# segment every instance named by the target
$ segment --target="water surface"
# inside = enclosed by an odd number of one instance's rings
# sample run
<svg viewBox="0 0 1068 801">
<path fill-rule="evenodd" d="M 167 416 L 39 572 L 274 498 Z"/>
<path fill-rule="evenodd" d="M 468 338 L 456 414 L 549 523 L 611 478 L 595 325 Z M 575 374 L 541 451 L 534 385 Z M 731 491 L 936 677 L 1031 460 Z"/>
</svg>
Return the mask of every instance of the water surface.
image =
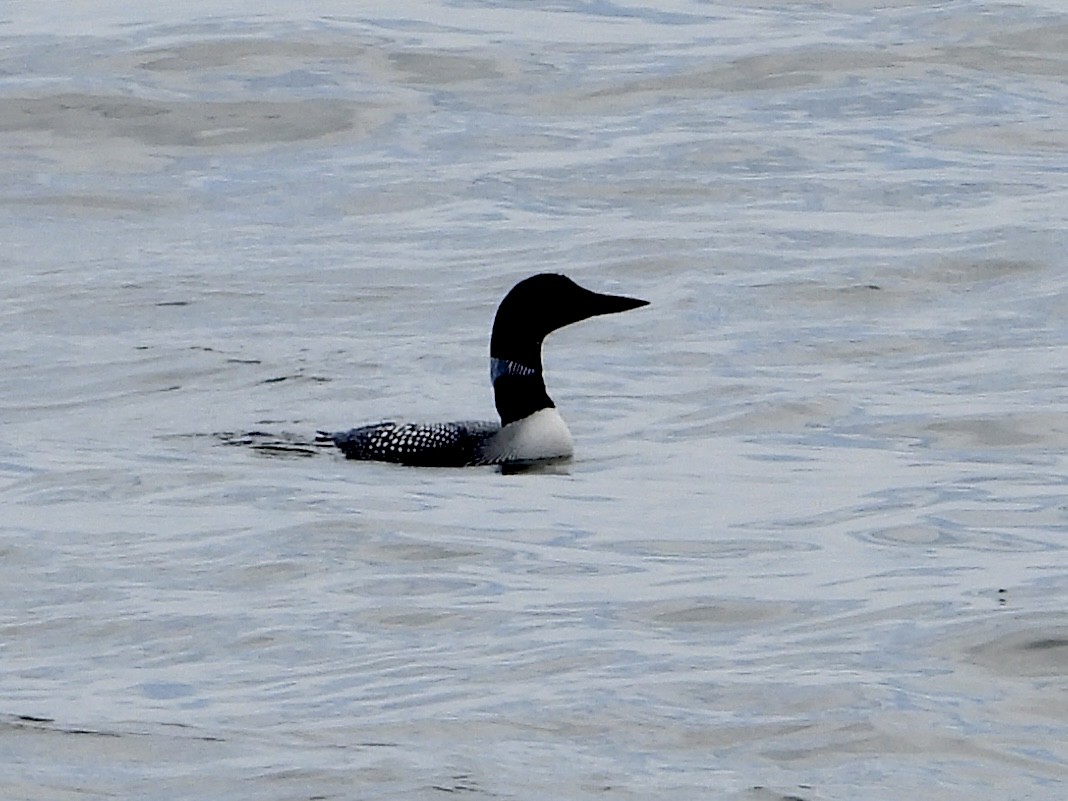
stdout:
<svg viewBox="0 0 1068 801">
<path fill-rule="evenodd" d="M 164 11 L 121 3 L 69 3 L 64 15 L 18 3 L 0 19 L 0 224 L 5 344 L 0 354 L 0 796 L 15 798 L 508 798 L 902 799 L 1061 799 L 1068 776 L 1068 575 L 1066 498 L 1068 251 L 1068 17 L 1057 3 L 694 3 L 491 4 L 464 2 L 231 6 L 195 3 Z M 564 472 L 509 477 L 487 470 L 413 470 L 225 446 L 220 432 L 293 434 L 390 418 L 435 419 L 492 416 L 485 355 L 494 305 L 518 278 L 561 270 L 591 288 L 650 299 L 649 308 L 564 329 L 546 343 L 549 388 L 576 436 L 577 460 Z"/>
</svg>

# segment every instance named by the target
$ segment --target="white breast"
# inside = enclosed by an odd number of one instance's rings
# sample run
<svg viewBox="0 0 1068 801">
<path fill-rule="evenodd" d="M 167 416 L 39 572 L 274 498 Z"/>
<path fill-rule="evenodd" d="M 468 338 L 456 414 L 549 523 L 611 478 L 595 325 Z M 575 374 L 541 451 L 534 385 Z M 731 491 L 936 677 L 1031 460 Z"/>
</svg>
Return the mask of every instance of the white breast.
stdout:
<svg viewBox="0 0 1068 801">
<path fill-rule="evenodd" d="M 536 461 L 569 458 L 573 455 L 573 441 L 566 423 L 555 408 L 546 408 L 504 426 L 493 438 L 486 448 L 487 461 L 495 463 Z"/>
</svg>

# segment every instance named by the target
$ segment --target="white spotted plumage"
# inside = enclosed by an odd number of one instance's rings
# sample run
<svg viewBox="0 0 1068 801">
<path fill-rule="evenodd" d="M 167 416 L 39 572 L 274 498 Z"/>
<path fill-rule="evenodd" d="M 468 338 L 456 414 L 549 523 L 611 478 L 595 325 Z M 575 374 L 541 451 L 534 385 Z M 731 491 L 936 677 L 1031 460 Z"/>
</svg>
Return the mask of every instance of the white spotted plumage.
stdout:
<svg viewBox="0 0 1068 801">
<path fill-rule="evenodd" d="M 458 421 L 445 423 L 408 423 L 386 422 L 357 428 L 330 436 L 349 459 L 376 460 L 423 466 L 459 466 L 483 463 L 481 455 L 483 444 L 501 429 L 498 424 L 484 421 Z"/>
<path fill-rule="evenodd" d="M 573 454 L 573 441 L 566 424 L 555 408 L 549 407 L 502 427 L 495 423 L 483 421 L 461 421 L 445 423 L 406 423 L 388 422 L 371 425 L 332 435 L 335 442 L 348 458 L 383 461 L 422 466 L 451 466 L 528 463 L 570 458 Z"/>
</svg>

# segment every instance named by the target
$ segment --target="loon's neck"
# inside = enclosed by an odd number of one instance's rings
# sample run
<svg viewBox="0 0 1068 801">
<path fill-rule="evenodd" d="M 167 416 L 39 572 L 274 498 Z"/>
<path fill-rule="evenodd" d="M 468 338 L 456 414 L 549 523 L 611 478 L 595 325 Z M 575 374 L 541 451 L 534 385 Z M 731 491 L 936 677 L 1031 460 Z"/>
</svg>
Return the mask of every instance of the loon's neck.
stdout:
<svg viewBox="0 0 1068 801">
<path fill-rule="evenodd" d="M 515 421 L 525 418 L 542 409 L 556 407 L 547 393 L 543 377 L 540 353 L 532 360 L 529 353 L 524 361 L 495 357 L 491 357 L 491 377 L 495 398 L 495 404 L 503 426 Z"/>
</svg>

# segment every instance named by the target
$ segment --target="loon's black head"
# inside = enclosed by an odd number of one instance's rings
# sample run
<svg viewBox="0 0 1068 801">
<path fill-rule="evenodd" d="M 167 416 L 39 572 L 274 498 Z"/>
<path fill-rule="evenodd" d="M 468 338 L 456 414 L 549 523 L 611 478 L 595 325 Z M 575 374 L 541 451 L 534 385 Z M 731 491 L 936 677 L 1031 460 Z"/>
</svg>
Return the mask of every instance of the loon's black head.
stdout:
<svg viewBox="0 0 1068 801">
<path fill-rule="evenodd" d="M 647 305 L 648 301 L 633 298 L 597 293 L 582 287 L 563 274 L 537 274 L 519 282 L 507 294 L 498 308 L 493 325 L 490 347 L 491 367 L 496 404 L 503 425 L 554 405 L 546 393 L 542 376 L 541 348 L 544 338 L 554 330 L 590 317 L 620 312 Z"/>
</svg>

